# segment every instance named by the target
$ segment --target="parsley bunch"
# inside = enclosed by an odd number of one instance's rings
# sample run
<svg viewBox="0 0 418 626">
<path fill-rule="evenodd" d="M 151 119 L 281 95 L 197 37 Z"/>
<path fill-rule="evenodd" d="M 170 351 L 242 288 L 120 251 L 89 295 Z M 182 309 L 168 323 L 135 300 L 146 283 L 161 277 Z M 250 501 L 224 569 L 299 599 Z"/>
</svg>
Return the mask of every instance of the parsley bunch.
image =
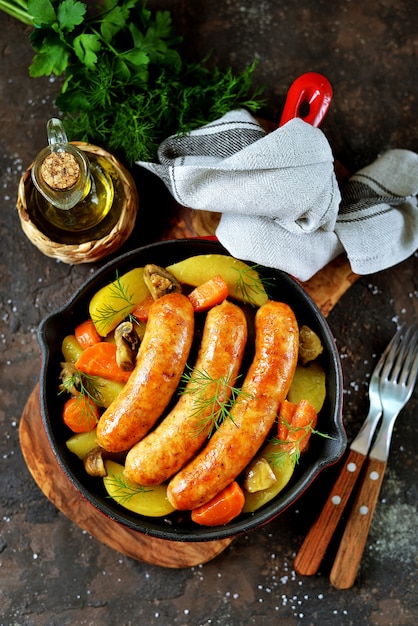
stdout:
<svg viewBox="0 0 418 626">
<path fill-rule="evenodd" d="M 169 134 L 182 134 L 217 118 L 233 108 L 242 107 L 254 112 L 261 107 L 260 90 L 252 88 L 255 63 L 236 76 L 230 70 L 208 69 L 206 59 L 196 63 L 184 62 L 179 50 L 182 39 L 174 33 L 170 11 L 157 11 L 154 16 L 146 7 L 146 0 L 104 0 L 101 8 L 95 11 L 79 0 L 0 0 L 0 8 L 23 22 L 35 26 L 29 37 L 35 53 L 29 72 L 32 77 L 54 74 L 65 78 L 56 103 L 64 115 L 64 122 L 69 138 L 100 144 L 130 164 L 137 160 L 155 160 L 158 146 Z"/>
</svg>

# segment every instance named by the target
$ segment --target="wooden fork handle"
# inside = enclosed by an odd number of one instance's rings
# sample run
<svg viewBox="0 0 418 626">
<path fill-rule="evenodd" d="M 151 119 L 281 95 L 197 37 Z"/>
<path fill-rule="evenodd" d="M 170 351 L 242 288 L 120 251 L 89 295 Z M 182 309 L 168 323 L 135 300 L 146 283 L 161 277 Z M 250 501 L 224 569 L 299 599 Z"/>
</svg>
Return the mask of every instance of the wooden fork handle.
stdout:
<svg viewBox="0 0 418 626">
<path fill-rule="evenodd" d="M 302 575 L 312 575 L 316 573 L 324 556 L 343 512 L 359 476 L 362 467 L 366 458 L 363 454 L 350 450 L 338 477 L 319 516 L 310 529 L 294 561 L 295 570 Z"/>
<path fill-rule="evenodd" d="M 348 589 L 354 584 L 366 542 L 379 495 L 386 467 L 387 462 L 368 457 L 361 486 L 354 501 L 344 532 L 330 576 L 330 583 L 337 589 Z"/>
</svg>

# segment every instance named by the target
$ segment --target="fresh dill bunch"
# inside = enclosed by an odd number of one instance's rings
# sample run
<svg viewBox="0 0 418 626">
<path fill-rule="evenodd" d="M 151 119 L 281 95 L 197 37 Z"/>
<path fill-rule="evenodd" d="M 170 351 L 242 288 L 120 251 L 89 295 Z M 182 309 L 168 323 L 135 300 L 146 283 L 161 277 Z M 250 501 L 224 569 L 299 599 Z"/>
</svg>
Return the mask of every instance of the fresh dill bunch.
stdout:
<svg viewBox="0 0 418 626">
<path fill-rule="evenodd" d="M 28 71 L 32 77 L 56 75 L 64 79 L 55 103 L 63 114 L 63 120 L 69 139 L 84 141 L 101 145 L 130 165 L 139 160 L 145 161 L 156 160 L 158 146 L 169 135 L 182 134 L 207 123 L 235 108 L 245 108 L 254 113 L 265 103 L 261 100 L 262 88 L 253 87 L 255 62 L 235 76 L 231 70 L 209 69 L 208 57 L 196 62 L 186 61 L 180 54 L 181 37 L 177 35 L 173 26 L 170 11 L 150 11 L 145 0 L 104 0 L 97 8 L 80 0 L 0 0 L 0 9 L 33 27 L 29 38 L 35 53 Z"/>
<path fill-rule="evenodd" d="M 104 146 L 131 166 L 135 161 L 156 160 L 158 147 L 165 138 L 171 135 L 187 133 L 218 118 L 234 108 L 245 108 L 254 113 L 263 106 L 262 89 L 253 86 L 256 62 L 235 75 L 230 68 L 223 71 L 217 67 L 209 69 L 209 56 L 197 62 L 190 62 L 180 57 L 179 46 L 182 40 L 175 34 L 169 11 L 158 11 L 154 14 L 146 8 L 146 2 L 139 0 L 112 0 L 111 9 L 88 18 L 84 24 L 76 24 L 71 31 L 62 29 L 66 44 L 63 50 L 63 65 L 55 69 L 67 77 L 55 103 L 64 114 L 64 124 L 70 139 L 82 140 Z M 45 40 L 39 32 L 32 36 L 32 43 L 38 52 L 35 58 L 40 73 L 39 63 Z M 82 44 L 88 47 L 84 56 L 70 42 L 78 41 L 77 37 L 83 37 Z M 57 27 L 51 24 L 46 30 L 47 42 L 56 47 L 56 34 L 51 34 L 49 29 Z M 118 9 L 123 12 L 123 19 L 119 18 Z M 77 6 L 85 3 L 76 2 Z"/>
<path fill-rule="evenodd" d="M 105 145 L 108 149 L 132 165 L 136 161 L 147 161 L 156 160 L 158 147 L 168 136 L 185 134 L 218 118 L 234 108 L 245 108 L 254 112 L 260 107 L 257 103 L 258 91 L 250 96 L 246 93 L 255 69 L 255 65 L 249 67 L 237 78 L 230 69 L 223 73 L 217 68 L 212 74 L 194 66 L 189 70 L 178 74 L 165 68 L 160 68 L 159 74 L 145 85 L 138 85 L 131 89 L 114 77 L 110 84 L 108 74 L 100 70 L 100 76 L 84 69 L 78 79 L 73 76 L 71 85 L 57 97 L 56 104 L 65 113 L 64 124 L 70 137 Z"/>
</svg>

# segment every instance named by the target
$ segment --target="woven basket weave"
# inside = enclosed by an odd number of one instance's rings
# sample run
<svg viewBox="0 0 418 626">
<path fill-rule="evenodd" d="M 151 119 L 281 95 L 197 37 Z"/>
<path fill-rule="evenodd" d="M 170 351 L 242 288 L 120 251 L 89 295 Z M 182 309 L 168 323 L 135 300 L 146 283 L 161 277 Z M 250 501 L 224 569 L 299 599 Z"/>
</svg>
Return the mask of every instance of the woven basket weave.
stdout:
<svg viewBox="0 0 418 626">
<path fill-rule="evenodd" d="M 102 238 L 78 244 L 60 243 L 52 240 L 35 225 L 31 219 L 30 210 L 28 206 L 28 199 L 33 188 L 31 177 L 31 171 L 32 165 L 28 168 L 21 178 L 18 189 L 17 207 L 22 229 L 31 242 L 44 254 L 68 264 L 92 263 L 97 261 L 119 249 L 131 234 L 134 227 L 139 204 L 138 195 L 135 183 L 131 175 L 115 157 L 99 147 L 82 142 L 71 142 L 86 152 L 102 156 L 110 162 L 117 173 L 120 184 L 118 193 L 124 196 L 119 198 L 121 207 L 119 218 L 111 230 Z"/>
</svg>

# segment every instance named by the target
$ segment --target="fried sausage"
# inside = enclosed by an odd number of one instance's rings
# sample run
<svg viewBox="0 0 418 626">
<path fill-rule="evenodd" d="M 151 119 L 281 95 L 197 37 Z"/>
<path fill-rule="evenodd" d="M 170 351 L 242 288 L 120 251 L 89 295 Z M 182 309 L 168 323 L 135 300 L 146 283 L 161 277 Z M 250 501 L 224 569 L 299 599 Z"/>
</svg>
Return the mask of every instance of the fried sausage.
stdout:
<svg viewBox="0 0 418 626">
<path fill-rule="evenodd" d="M 193 509 L 209 501 L 236 478 L 254 456 L 266 438 L 274 422 L 281 403 L 286 397 L 297 364 L 299 336 L 298 326 L 293 312 L 289 306 L 283 303 L 270 301 L 258 309 L 255 320 L 255 354 L 242 386 L 243 393 L 238 396 L 230 411 L 230 419 L 226 419 L 197 456 L 169 481 L 167 495 L 169 500 L 176 509 L 183 510 Z"/>
<path fill-rule="evenodd" d="M 137 355 L 135 366 L 125 386 L 119 395 L 106 410 L 101 417 L 97 426 L 97 443 L 108 452 L 120 452 L 128 450 L 144 436 L 156 422 L 166 408 L 178 385 L 192 345 L 194 330 L 194 310 L 188 298 L 181 294 L 175 293 L 161 297 L 152 304 L 144 336 Z"/>
<path fill-rule="evenodd" d="M 170 478 L 188 462 L 206 441 L 212 425 L 211 419 L 219 408 L 220 404 L 227 402 L 231 395 L 231 386 L 235 385 L 241 364 L 247 339 L 247 324 L 245 315 L 239 306 L 226 300 L 221 304 L 214 307 L 207 313 L 199 352 L 188 382 L 175 406 L 157 427 L 132 448 L 127 455 L 125 465 L 125 475 L 131 480 L 142 485 L 160 484 Z"/>
</svg>

